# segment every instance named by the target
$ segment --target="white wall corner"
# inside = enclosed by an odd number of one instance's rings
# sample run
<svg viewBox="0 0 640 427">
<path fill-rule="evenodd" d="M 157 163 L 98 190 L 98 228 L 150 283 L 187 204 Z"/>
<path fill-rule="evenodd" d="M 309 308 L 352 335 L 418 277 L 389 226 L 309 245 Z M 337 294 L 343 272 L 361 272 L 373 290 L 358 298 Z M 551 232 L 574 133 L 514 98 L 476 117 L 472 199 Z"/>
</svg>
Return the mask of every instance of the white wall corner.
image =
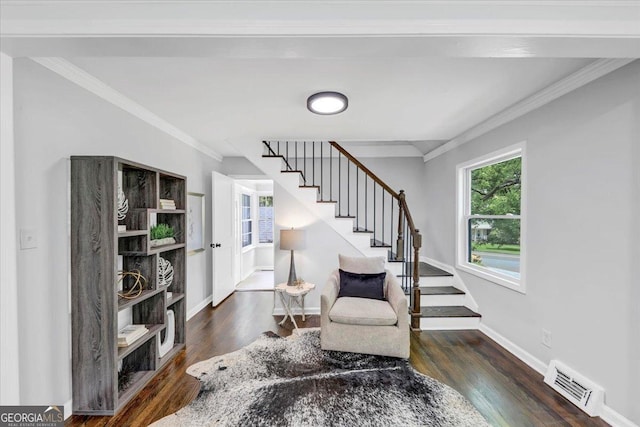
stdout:
<svg viewBox="0 0 640 427">
<path fill-rule="evenodd" d="M 64 405 L 64 419 L 66 420 L 72 416 L 73 409 L 72 400 L 68 400 Z"/>
<path fill-rule="evenodd" d="M 37 63 L 96 95 L 108 102 L 120 108 L 152 126 L 162 131 L 183 143 L 218 161 L 222 161 L 223 157 L 218 153 L 182 130 L 153 113 L 149 110 L 85 71 L 66 60 L 62 58 L 47 57 L 30 58 Z"/>
<path fill-rule="evenodd" d="M 186 319 L 187 321 L 193 317 L 203 309 L 212 303 L 212 295 L 206 298 L 195 306 L 190 310 L 188 311 Z"/>
<path fill-rule="evenodd" d="M 0 274 L 2 278 L 2 285 L 0 289 L 0 346 L 1 350 L 0 365 L 0 374 L 2 378 L 0 389 L 0 405 L 19 405 L 20 389 L 19 366 L 19 351 L 17 263 L 16 214 L 14 133 L 13 104 L 13 59 L 0 51 L 0 109 L 2 113 L 0 117 L 0 200 L 2 200 L 0 211 Z"/>
<path fill-rule="evenodd" d="M 632 59 L 598 59 L 568 76 L 550 85 L 536 93 L 522 100 L 515 103 L 462 133 L 446 143 L 424 155 L 423 159 L 425 163 L 478 137 L 551 102 L 581 87 L 636 60 Z"/>
</svg>

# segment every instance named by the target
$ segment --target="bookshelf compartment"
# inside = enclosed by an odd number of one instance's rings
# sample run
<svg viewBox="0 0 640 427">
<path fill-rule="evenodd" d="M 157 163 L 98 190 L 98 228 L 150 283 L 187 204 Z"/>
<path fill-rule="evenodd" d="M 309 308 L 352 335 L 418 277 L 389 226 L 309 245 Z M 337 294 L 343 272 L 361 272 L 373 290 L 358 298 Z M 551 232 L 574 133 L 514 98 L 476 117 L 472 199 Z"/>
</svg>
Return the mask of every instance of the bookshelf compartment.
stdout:
<svg viewBox="0 0 640 427">
<path fill-rule="evenodd" d="M 156 335 L 151 335 L 151 337 L 121 360 L 121 366 L 117 374 L 118 396 L 118 406 L 122 406 L 145 385 L 152 376 L 157 367 L 156 360 L 157 352 Z"/>
<path fill-rule="evenodd" d="M 164 325 L 152 325 L 148 324 L 144 325 L 150 330 L 144 335 L 136 340 L 128 346 L 124 347 L 118 347 L 118 360 L 122 359 L 134 351 L 145 343 L 150 339 L 154 338 L 158 332 L 164 328 Z"/>
<path fill-rule="evenodd" d="M 123 256 L 123 271 L 130 272 L 138 271 L 147 280 L 140 280 L 143 290 L 152 290 L 157 288 L 156 284 L 157 278 L 157 259 L 153 256 Z M 130 275 L 126 275 L 122 281 L 122 290 L 126 292 L 132 289 L 136 284 L 136 278 Z"/>
<path fill-rule="evenodd" d="M 166 298 L 164 292 L 158 292 L 152 296 L 132 306 L 132 319 L 134 324 L 164 324 L 166 320 L 166 313 L 165 302 Z"/>
<path fill-rule="evenodd" d="M 175 213 L 165 213 L 168 211 L 161 211 L 156 213 L 156 224 L 166 224 L 173 228 L 175 233 L 174 237 L 177 244 L 181 243 L 185 243 L 185 214 Z"/>
<path fill-rule="evenodd" d="M 174 272 L 172 284 L 168 287 L 167 291 L 180 294 L 185 292 L 185 281 L 186 277 L 183 273 L 185 270 L 185 251 L 182 249 L 173 249 L 175 250 L 164 251 L 158 255 L 162 257 L 171 263 Z"/>
<path fill-rule="evenodd" d="M 127 164 L 121 164 L 122 178 L 122 189 L 128 201 L 129 209 L 152 208 L 157 208 L 157 199 L 156 172 Z"/>
<path fill-rule="evenodd" d="M 147 247 L 148 243 L 147 238 L 146 232 L 144 235 L 129 235 L 119 236 L 118 243 L 118 254 L 133 254 L 138 253 L 142 254 L 148 251 Z"/>
<path fill-rule="evenodd" d="M 183 180 L 174 176 L 162 173 L 159 174 L 159 198 L 173 200 L 175 204 L 176 209 L 183 210 L 186 208 L 185 199 L 185 188 L 183 184 Z M 162 206 L 158 205 L 159 209 Z"/>
</svg>

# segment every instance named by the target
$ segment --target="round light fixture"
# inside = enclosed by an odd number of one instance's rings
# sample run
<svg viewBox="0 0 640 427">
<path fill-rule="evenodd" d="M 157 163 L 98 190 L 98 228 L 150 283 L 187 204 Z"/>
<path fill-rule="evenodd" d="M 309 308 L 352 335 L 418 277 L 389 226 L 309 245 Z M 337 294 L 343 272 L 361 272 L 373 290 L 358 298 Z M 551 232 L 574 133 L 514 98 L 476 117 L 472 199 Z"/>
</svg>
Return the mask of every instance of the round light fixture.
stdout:
<svg viewBox="0 0 640 427">
<path fill-rule="evenodd" d="M 307 100 L 307 109 L 315 114 L 326 115 L 338 114 L 346 110 L 348 106 L 348 99 L 344 94 L 337 92 L 328 91 L 312 94 Z"/>
</svg>

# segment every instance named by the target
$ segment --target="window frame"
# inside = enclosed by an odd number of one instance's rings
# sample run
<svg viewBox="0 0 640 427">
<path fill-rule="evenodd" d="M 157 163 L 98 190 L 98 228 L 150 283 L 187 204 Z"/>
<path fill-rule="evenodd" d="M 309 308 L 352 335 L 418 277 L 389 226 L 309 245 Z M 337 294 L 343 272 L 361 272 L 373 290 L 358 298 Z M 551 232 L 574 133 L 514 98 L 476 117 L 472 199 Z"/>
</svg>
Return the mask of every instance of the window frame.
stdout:
<svg viewBox="0 0 640 427">
<path fill-rule="evenodd" d="M 243 251 L 248 250 L 254 246 L 254 233 L 253 224 L 254 220 L 253 215 L 254 212 L 253 201 L 254 198 L 251 192 L 240 191 L 240 231 L 239 235 L 240 239 L 240 246 Z M 244 218 L 244 196 L 249 197 L 249 218 L 247 219 Z M 246 221 L 250 224 L 251 230 L 249 233 L 243 233 L 243 225 Z M 248 244 L 244 245 L 244 235 L 247 234 L 250 236 L 250 240 Z"/>
<path fill-rule="evenodd" d="M 526 189 L 527 181 L 527 174 L 526 142 L 524 141 L 457 165 L 456 169 L 457 189 L 456 268 L 509 289 L 522 293 L 526 293 L 526 229 L 527 193 Z M 470 243 L 469 220 L 475 218 L 520 219 L 520 279 L 479 266 L 468 261 L 468 250 Z M 471 215 L 471 171 L 515 158 L 521 157 L 521 190 L 520 215 Z"/>
</svg>

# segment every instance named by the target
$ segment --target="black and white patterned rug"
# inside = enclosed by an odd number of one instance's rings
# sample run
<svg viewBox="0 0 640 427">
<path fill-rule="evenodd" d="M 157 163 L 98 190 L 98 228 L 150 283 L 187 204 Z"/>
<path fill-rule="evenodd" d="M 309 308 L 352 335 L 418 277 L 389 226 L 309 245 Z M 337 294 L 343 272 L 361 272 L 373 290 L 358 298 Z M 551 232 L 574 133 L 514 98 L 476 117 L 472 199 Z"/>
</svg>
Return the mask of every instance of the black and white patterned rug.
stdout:
<svg viewBox="0 0 640 427">
<path fill-rule="evenodd" d="M 185 408 L 154 423 L 153 427 L 180 426 L 429 426 L 487 426 L 486 421 L 466 399 L 453 389 L 413 369 L 406 360 L 386 357 L 320 350 L 320 331 L 315 328 L 287 338 L 282 338 L 272 333 L 265 333 L 253 343 L 235 352 L 212 358 L 189 367 L 187 372 L 201 381 L 201 391 L 197 398 Z"/>
</svg>

